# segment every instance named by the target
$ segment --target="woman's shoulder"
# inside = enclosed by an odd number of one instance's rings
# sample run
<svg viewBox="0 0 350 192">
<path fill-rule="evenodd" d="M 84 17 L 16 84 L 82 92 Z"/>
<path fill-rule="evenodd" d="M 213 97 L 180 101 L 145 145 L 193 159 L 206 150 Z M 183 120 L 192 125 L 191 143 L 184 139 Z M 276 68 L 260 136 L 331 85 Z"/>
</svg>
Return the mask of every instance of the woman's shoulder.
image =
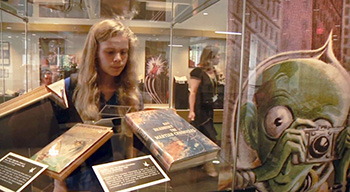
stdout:
<svg viewBox="0 0 350 192">
<path fill-rule="evenodd" d="M 203 70 L 202 68 L 198 67 L 194 68 L 190 73 L 190 75 L 193 77 L 199 77 L 197 78 L 201 77 Z"/>
<path fill-rule="evenodd" d="M 203 71 L 203 68 L 201 67 L 196 67 L 191 71 Z"/>
</svg>

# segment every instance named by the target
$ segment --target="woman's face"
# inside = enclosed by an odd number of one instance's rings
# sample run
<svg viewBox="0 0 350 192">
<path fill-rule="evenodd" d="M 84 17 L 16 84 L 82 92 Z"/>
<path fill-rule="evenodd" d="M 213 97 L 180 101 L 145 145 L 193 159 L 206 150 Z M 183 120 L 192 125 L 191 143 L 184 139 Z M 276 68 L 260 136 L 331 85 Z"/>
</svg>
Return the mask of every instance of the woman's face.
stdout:
<svg viewBox="0 0 350 192">
<path fill-rule="evenodd" d="M 115 36 L 103 42 L 100 42 L 98 50 L 99 68 L 99 72 L 103 74 L 104 75 L 108 75 L 114 77 L 119 76 L 125 67 L 128 60 L 129 46 L 129 42 L 127 37 L 119 36 Z"/>
<path fill-rule="evenodd" d="M 220 61 L 220 54 L 218 54 L 220 53 L 216 54 L 212 60 L 213 61 L 213 65 L 218 65 Z"/>
</svg>

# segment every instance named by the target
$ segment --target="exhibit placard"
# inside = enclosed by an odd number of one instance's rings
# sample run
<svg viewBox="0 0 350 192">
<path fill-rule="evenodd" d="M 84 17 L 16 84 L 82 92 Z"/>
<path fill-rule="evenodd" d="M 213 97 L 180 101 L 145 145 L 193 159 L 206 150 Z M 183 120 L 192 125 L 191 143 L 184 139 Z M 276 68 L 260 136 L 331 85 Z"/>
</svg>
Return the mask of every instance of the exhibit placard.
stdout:
<svg viewBox="0 0 350 192">
<path fill-rule="evenodd" d="M 93 169 L 101 185 L 106 192 L 111 191 L 121 191 L 119 192 L 136 190 L 169 181 L 169 178 L 154 159 L 151 155 L 145 156 L 129 159 L 93 166 Z"/>
<path fill-rule="evenodd" d="M 18 192 L 24 189 L 28 185 L 45 170 L 48 166 L 30 159 L 14 153 L 10 152 L 0 159 L 0 190 L 7 192 Z"/>
</svg>

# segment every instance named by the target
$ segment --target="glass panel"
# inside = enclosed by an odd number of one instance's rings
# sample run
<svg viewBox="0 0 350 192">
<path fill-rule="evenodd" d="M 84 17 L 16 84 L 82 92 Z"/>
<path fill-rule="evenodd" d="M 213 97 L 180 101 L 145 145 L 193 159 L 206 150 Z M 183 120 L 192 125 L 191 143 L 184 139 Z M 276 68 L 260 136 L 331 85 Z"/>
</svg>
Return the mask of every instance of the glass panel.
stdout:
<svg viewBox="0 0 350 192">
<path fill-rule="evenodd" d="M 25 92 L 27 88 L 26 59 L 25 55 L 26 51 L 25 46 L 25 24 L 21 18 L 13 15 L 6 11 L 1 10 L 2 27 L 1 31 L 0 58 L 0 76 L 1 82 L 0 84 L 1 102 L 6 101 L 21 94 Z"/>
<path fill-rule="evenodd" d="M 227 89 L 225 83 L 227 55 L 227 41 L 230 37 L 227 34 L 227 13 L 228 0 L 212 1 L 202 1 L 198 0 L 178 1 L 174 0 L 173 9 L 174 18 L 173 23 L 171 52 L 172 56 L 172 64 L 173 100 L 172 105 L 183 118 L 191 122 L 203 133 L 219 145 L 227 139 L 222 136 L 224 101 L 224 90 Z M 215 161 L 209 162 L 202 166 L 184 171 L 184 173 L 191 175 L 189 178 L 179 173 L 175 173 L 173 179 L 178 183 L 172 186 L 174 190 L 197 191 L 216 191 L 218 188 L 218 179 L 217 177 L 220 167 L 228 167 L 232 170 L 230 162 L 220 156 Z M 195 116 L 193 119 L 189 119 L 190 110 L 194 112 Z M 194 102 L 190 99 L 192 91 Z M 189 103 L 194 103 L 191 110 Z M 192 182 L 185 182 L 186 179 Z"/>
<path fill-rule="evenodd" d="M 1 8 L 5 9 L 6 10 L 15 15 L 17 15 L 23 17 L 25 16 L 25 8 L 26 0 L 7 0 L 5 1 L 1 1 Z"/>
<path fill-rule="evenodd" d="M 215 67 L 218 85 L 215 91 L 217 98 L 214 104 L 214 108 L 219 109 L 223 109 L 224 88 L 225 76 L 226 48 L 226 37 L 224 33 L 226 30 L 226 24 L 227 16 L 226 12 L 227 8 L 227 1 L 211 1 L 207 2 L 201 1 L 187 1 L 187 6 L 185 6 L 184 2 L 178 3 L 175 0 L 175 24 L 173 28 L 173 39 L 172 54 L 173 54 L 172 67 L 174 80 L 174 103 L 176 109 L 188 109 L 188 93 L 190 74 L 194 67 L 197 67 L 200 62 L 200 58 L 204 48 L 209 45 L 216 47 L 219 60 L 214 67 Z M 188 7 L 185 9 L 180 14 L 179 12 L 180 7 Z M 219 14 L 215 12 L 222 9 L 223 13 Z M 194 10 L 189 15 L 188 10 Z"/>
<path fill-rule="evenodd" d="M 227 88 L 226 97 L 235 98 L 231 100 L 225 100 L 225 106 L 234 106 L 227 109 L 228 118 L 224 121 L 223 131 L 231 138 L 222 143 L 223 156 L 236 164 L 234 175 L 229 167 L 221 172 L 222 175 L 232 175 L 220 178 L 219 187 L 225 188 L 248 189 L 262 191 L 320 191 L 324 190 L 343 191 L 349 191 L 348 163 L 349 159 L 349 149 L 343 146 L 347 144 L 349 125 L 348 120 L 350 107 L 349 102 L 349 61 L 347 56 L 349 34 L 347 33 L 349 16 L 348 9 L 350 5 L 348 1 L 284 1 L 264 0 L 258 1 L 248 0 L 244 1 L 234 0 L 229 1 L 228 30 L 233 31 L 241 28 L 244 39 L 241 46 L 236 49 L 227 48 L 228 59 L 226 73 L 237 77 L 231 80 L 240 80 L 236 87 Z M 238 52 L 243 53 L 241 62 L 242 72 L 238 73 L 233 66 L 238 66 L 233 57 Z M 236 45 L 232 41 L 228 41 L 228 47 Z M 230 82 L 227 75 L 226 83 Z M 230 97 L 232 92 L 235 97 Z M 232 185 L 233 178 L 236 182 Z"/>
<path fill-rule="evenodd" d="M 47 85 L 76 73 L 79 68 L 79 60 L 86 36 L 92 24 L 103 18 L 109 18 L 122 16 L 126 18 L 125 23 L 134 31 L 138 38 L 138 44 L 134 53 L 138 64 L 136 71 L 145 109 L 164 107 L 174 107 L 181 116 L 187 119 L 189 110 L 188 106 L 190 73 L 200 62 L 200 58 L 206 45 L 211 45 L 219 50 L 215 56 L 218 62 L 214 67 L 217 72 L 215 94 L 216 98 L 214 102 L 213 127 L 217 132 L 216 139 L 218 144 L 225 142 L 226 137 L 222 137 L 227 133 L 222 133 L 224 106 L 224 91 L 228 82 L 233 83 L 237 88 L 239 71 L 238 64 L 234 66 L 237 73 L 234 80 L 228 81 L 225 77 L 232 75 L 226 70 L 226 62 L 240 63 L 240 54 L 239 50 L 241 38 L 240 34 L 230 35 L 225 34 L 227 30 L 228 0 L 188 0 L 168 1 L 110 0 L 29 0 L 27 10 L 28 19 L 27 34 L 25 25 L 20 25 L 11 20 L 2 23 L 2 39 L 10 42 L 11 65 L 16 58 L 15 66 L 12 70 L 12 81 L 3 80 L 0 89 L 6 91 L 13 84 L 19 85 L 13 89 L 27 90 L 29 91 L 41 85 Z M 172 173 L 172 181 L 165 188 L 183 191 L 213 191 L 217 189 L 217 177 L 210 177 L 202 166 L 182 172 Z M 51 107 L 47 101 L 44 107 L 39 106 L 43 115 L 35 123 L 31 123 L 34 128 L 43 123 L 44 115 L 54 114 Z M 45 176 L 31 187 L 40 189 L 53 188 L 53 181 Z M 220 166 L 226 165 L 232 169 L 231 161 L 219 157 L 214 163 L 214 167 L 218 171 Z M 123 147 L 125 142 L 129 145 L 131 141 L 119 137 L 111 140 L 119 147 Z M 16 7 L 20 3 L 26 1 L 8 0 L 6 3 L 14 7 L 22 13 L 25 9 Z M 227 53 L 228 49 L 236 50 L 232 58 Z M 229 93 L 229 100 L 233 100 L 238 93 Z M 7 22 L 16 30 L 6 31 Z M 53 120 L 52 125 L 46 127 L 53 127 L 55 133 L 58 128 Z M 12 34 L 12 41 L 5 38 L 7 34 Z M 241 33 L 241 28 L 236 25 L 235 32 Z M 161 185 L 157 191 L 163 191 L 165 185 Z M 14 41 L 14 35 L 23 40 Z M 15 52 L 11 48 L 15 48 L 18 53 L 14 59 Z M 114 151 L 121 151 L 126 149 L 115 148 Z M 44 117 L 48 119 L 56 119 L 53 116 L 49 117 Z M 229 48 L 226 39 L 231 41 Z M 29 153 L 34 154 L 35 150 L 27 152 Z M 1 68 L 7 68 L 3 64 Z"/>
</svg>

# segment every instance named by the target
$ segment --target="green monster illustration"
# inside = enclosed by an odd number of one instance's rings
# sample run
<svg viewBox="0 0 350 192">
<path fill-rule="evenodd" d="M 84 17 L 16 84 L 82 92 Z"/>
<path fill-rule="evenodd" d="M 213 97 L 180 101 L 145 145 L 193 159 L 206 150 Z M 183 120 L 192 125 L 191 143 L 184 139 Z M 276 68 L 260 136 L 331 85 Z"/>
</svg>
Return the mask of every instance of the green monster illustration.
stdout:
<svg viewBox="0 0 350 192">
<path fill-rule="evenodd" d="M 350 106 L 350 76 L 337 60 L 332 51 L 332 42 L 330 38 L 323 47 L 317 50 L 309 51 L 298 51 L 283 53 L 266 60 L 256 68 L 255 72 L 243 86 L 244 93 L 239 118 L 239 138 L 237 152 L 238 157 L 235 184 L 236 188 L 243 188 L 250 184 L 254 185 L 259 191 L 285 192 L 290 191 L 345 191 L 350 158 L 350 129 L 348 125 L 348 121 Z M 255 83 L 253 87 L 251 83 L 252 76 Z"/>
</svg>

